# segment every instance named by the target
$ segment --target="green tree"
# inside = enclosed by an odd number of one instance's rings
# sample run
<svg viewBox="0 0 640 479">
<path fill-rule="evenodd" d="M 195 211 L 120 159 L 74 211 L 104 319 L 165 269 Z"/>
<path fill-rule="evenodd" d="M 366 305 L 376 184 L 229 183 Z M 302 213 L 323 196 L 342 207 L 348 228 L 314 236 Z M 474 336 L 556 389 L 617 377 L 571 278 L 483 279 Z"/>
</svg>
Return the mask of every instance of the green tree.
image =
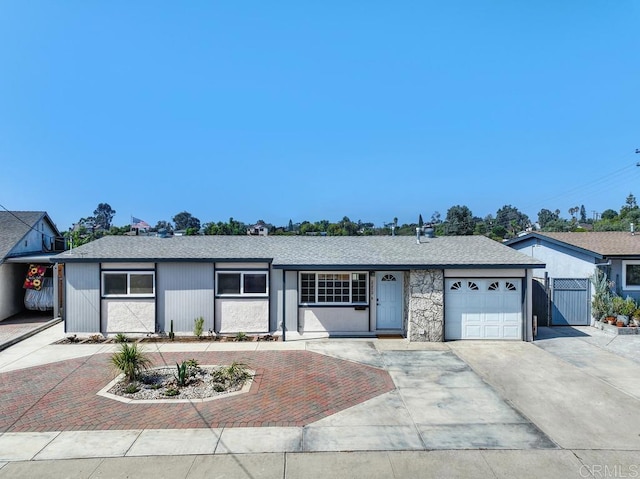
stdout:
<svg viewBox="0 0 640 479">
<path fill-rule="evenodd" d="M 505 239 L 508 236 L 507 229 L 501 225 L 496 224 L 491 230 L 491 234 L 492 238 L 499 240 Z"/>
<path fill-rule="evenodd" d="M 569 209 L 569 213 L 572 218 L 573 221 L 577 221 L 576 219 L 576 215 L 579 211 L 579 207 L 576 206 Z"/>
<path fill-rule="evenodd" d="M 626 218 L 629 214 L 629 213 L 633 211 L 638 210 L 638 207 L 635 196 L 631 192 L 627 197 L 625 203 L 621 208 L 620 213 L 620 218 Z"/>
<path fill-rule="evenodd" d="M 538 213 L 538 223 L 541 229 L 543 229 L 551 222 L 559 220 L 559 215 L 560 211 L 556 210 L 553 212 L 547 209 L 542 208 Z"/>
<path fill-rule="evenodd" d="M 614 220 L 608 219 L 604 219 L 594 223 L 593 227 L 593 231 L 622 231 L 627 230 L 627 226 L 624 222 L 613 219 Z"/>
<path fill-rule="evenodd" d="M 576 222 L 566 220 L 566 219 L 559 218 L 549 221 L 542 230 L 546 232 L 568 232 L 576 230 Z"/>
<path fill-rule="evenodd" d="M 175 230 L 185 230 L 189 228 L 194 228 L 199 230 L 201 226 L 199 219 L 193 216 L 188 211 L 184 211 L 175 215 L 172 219 L 175 225 Z"/>
<path fill-rule="evenodd" d="M 602 220 L 613 220 L 617 218 L 618 214 L 615 210 L 611 209 L 606 209 L 606 210 L 602 212 L 601 217 Z"/>
<path fill-rule="evenodd" d="M 580 210 L 580 222 L 583 223 L 587 223 L 586 210 L 584 205 L 581 205 Z"/>
<path fill-rule="evenodd" d="M 77 225 L 69 231 L 64 233 L 64 237 L 65 237 L 70 248 L 75 248 L 91 241 L 94 239 L 92 234 L 88 231 L 86 227 Z"/>
<path fill-rule="evenodd" d="M 422 228 L 424 224 L 423 218 L 421 214 L 419 214 L 418 225 L 419 228 Z"/>
<path fill-rule="evenodd" d="M 451 236 L 456 235 L 472 235 L 474 231 L 474 218 L 472 212 L 467 206 L 456 205 L 448 209 L 445 221 L 445 227 L 444 229 L 445 235 Z"/>
<path fill-rule="evenodd" d="M 164 220 L 159 220 L 154 228 L 154 230 L 158 231 L 163 230 L 169 233 L 173 231 L 173 227 L 171 223 Z"/>
<path fill-rule="evenodd" d="M 112 225 L 109 230 L 108 234 L 111 235 L 125 235 L 125 234 L 130 232 L 131 231 L 131 227 L 130 225 L 120 226 L 122 227 L 114 226 Z"/>
<path fill-rule="evenodd" d="M 510 238 L 511 237 L 515 237 L 518 232 L 526 230 L 530 225 L 530 221 L 527 215 L 520 212 L 517 208 L 510 205 L 505 205 L 496 212 L 496 224 L 505 228 Z"/>
<path fill-rule="evenodd" d="M 99 203 L 98 207 L 93 212 L 94 216 L 95 224 L 105 230 L 109 230 L 111 226 L 112 219 L 116 213 L 111 207 L 108 203 Z"/>
</svg>

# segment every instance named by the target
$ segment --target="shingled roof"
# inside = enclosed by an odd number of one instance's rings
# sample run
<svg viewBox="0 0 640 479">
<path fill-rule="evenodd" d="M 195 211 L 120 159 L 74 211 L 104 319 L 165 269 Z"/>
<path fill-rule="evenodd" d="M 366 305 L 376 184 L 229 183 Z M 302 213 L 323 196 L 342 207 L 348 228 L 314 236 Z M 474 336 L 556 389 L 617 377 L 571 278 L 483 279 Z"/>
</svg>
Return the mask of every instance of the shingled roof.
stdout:
<svg viewBox="0 0 640 479">
<path fill-rule="evenodd" d="M 46 212 L 40 211 L 0 211 L 0 263 L 24 237 L 46 214 Z"/>
<path fill-rule="evenodd" d="M 635 256 L 640 255 L 640 234 L 635 235 L 628 232 L 614 231 L 616 232 L 561 232 L 557 233 L 547 232 L 536 232 L 508 241 L 507 244 L 512 244 L 532 237 L 547 238 L 554 242 L 559 242 L 604 256 Z"/>
<path fill-rule="evenodd" d="M 533 268 L 544 267 L 544 263 L 482 236 L 422 238 L 418 245 L 415 237 L 405 236 L 390 237 L 383 236 L 344 237 L 270 236 L 266 237 L 244 236 L 187 236 L 166 238 L 133 236 L 107 236 L 56 256 L 54 261 L 65 262 L 145 262 L 190 261 L 267 261 L 277 268 L 301 269 L 308 268 L 354 268 L 371 269 L 468 267 Z"/>
</svg>

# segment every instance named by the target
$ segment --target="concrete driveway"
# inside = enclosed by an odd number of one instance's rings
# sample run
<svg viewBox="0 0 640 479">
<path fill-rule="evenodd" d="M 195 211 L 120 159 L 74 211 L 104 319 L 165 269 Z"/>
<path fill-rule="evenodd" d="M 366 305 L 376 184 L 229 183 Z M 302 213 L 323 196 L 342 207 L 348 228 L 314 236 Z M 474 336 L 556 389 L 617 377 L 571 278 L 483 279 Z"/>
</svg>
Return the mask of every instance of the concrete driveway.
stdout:
<svg viewBox="0 0 640 479">
<path fill-rule="evenodd" d="M 153 477 L 162 477 L 171 470 L 171 477 L 208 477 L 212 467 L 223 477 L 635 477 L 639 477 L 640 425 L 639 371 L 637 362 L 604 347 L 605 339 L 584 333 L 583 338 L 550 330 L 533 343 L 509 342 L 457 342 L 420 345 L 399 340 L 358 341 L 350 340 L 285 343 L 219 344 L 207 348 L 279 349 L 308 351 L 378 368 L 390 374 L 396 389 L 319 420 L 296 427 L 231 427 L 215 429 L 149 429 L 15 433 L 0 434 L 0 477 L 51 477 L 86 477 L 123 477 L 140 466 Z M 85 357 L 109 351 L 105 346 L 50 346 L 44 335 L 58 334 L 54 328 L 0 353 L 0 373 L 62 358 Z M 194 346 L 171 344 L 166 348 L 190 350 Z M 601 476 L 602 471 L 615 472 L 618 476 Z M 171 456 L 170 469 L 164 457 Z"/>
</svg>

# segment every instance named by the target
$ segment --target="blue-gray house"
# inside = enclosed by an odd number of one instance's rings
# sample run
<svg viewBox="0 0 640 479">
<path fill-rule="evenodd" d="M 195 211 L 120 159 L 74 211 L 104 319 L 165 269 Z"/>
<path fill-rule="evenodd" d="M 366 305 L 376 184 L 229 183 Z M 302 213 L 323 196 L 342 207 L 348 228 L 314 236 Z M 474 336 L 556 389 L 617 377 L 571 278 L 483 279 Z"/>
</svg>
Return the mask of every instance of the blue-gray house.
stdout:
<svg viewBox="0 0 640 479">
<path fill-rule="evenodd" d="M 543 263 L 485 237 L 342 237 L 248 236 L 189 236 L 168 238 L 108 236 L 57 256 L 54 261 L 65 264 L 65 326 L 67 332 L 88 333 L 151 333 L 169 330 L 172 320 L 176 333 L 191 333 L 195 317 L 203 317 L 205 330 L 222 335 L 240 332 L 259 334 L 283 334 L 285 340 L 332 336 L 374 337 L 378 335 L 402 335 L 412 341 L 438 341 L 460 339 L 532 340 L 531 287 L 533 269 L 543 267 Z"/>
<path fill-rule="evenodd" d="M 546 285 L 551 298 L 550 325 L 587 325 L 591 323 L 590 306 L 591 287 L 589 279 L 599 267 L 613 283 L 613 289 L 622 297 L 630 296 L 637 300 L 640 300 L 640 236 L 629 232 L 580 232 L 552 233 L 532 232 L 507 241 L 507 245 L 545 263 L 547 267 L 534 270 L 534 277 L 538 280 L 538 284 Z M 544 317 L 546 312 L 539 310 L 538 315 Z"/>
</svg>

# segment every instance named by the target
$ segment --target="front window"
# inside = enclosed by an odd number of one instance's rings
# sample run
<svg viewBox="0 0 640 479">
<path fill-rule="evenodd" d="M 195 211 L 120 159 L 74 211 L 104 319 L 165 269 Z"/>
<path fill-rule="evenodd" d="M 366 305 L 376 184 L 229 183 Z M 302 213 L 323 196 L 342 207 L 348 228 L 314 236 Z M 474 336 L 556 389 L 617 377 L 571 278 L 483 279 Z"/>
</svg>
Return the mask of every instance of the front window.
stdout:
<svg viewBox="0 0 640 479">
<path fill-rule="evenodd" d="M 623 289 L 630 290 L 640 290 L 640 261 L 623 261 Z"/>
<path fill-rule="evenodd" d="M 367 273 L 330 272 L 332 273 L 300 273 L 300 302 L 306 304 L 367 304 L 368 282 L 368 277 Z"/>
<path fill-rule="evenodd" d="M 268 272 L 217 272 L 217 295 L 222 296 L 266 296 L 268 293 Z"/>
<path fill-rule="evenodd" d="M 135 272 L 103 272 L 102 291 L 104 297 L 154 297 L 155 289 L 155 276 L 154 272 L 140 271 Z"/>
</svg>

